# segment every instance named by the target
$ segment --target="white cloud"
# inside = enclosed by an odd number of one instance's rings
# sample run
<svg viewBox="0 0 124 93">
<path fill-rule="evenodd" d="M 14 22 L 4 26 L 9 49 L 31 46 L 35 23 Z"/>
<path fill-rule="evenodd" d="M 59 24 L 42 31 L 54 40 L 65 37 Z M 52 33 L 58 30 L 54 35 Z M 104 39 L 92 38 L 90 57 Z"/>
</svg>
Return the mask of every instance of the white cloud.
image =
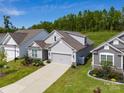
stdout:
<svg viewBox="0 0 124 93">
<path fill-rule="evenodd" d="M 0 11 L 1 13 L 13 16 L 17 16 L 24 15 L 26 13 L 24 11 L 20 11 L 16 9 L 3 8 L 0 8 Z"/>
<path fill-rule="evenodd" d="M 15 2 L 20 0 L 0 0 L 0 2 Z"/>
</svg>

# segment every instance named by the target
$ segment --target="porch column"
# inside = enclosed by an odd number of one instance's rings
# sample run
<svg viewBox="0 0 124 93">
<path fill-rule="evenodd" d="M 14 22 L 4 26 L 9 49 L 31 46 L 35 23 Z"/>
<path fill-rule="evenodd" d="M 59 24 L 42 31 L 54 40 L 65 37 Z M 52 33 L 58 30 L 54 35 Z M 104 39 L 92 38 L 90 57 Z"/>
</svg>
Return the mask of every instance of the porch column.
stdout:
<svg viewBox="0 0 124 93">
<path fill-rule="evenodd" d="M 121 68 L 123 71 L 123 66 L 124 62 L 123 64 L 124 56 L 122 54 L 121 56 Z"/>
</svg>

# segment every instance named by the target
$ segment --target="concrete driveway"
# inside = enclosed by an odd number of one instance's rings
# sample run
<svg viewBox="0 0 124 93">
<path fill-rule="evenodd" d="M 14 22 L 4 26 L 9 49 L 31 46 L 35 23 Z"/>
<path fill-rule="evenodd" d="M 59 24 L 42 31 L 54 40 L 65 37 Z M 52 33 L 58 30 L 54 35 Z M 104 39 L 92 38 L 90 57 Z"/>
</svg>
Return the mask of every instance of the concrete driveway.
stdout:
<svg viewBox="0 0 124 93">
<path fill-rule="evenodd" d="M 70 65 L 67 65 L 59 63 L 52 63 L 48 64 L 47 66 L 45 66 L 31 74 L 16 82 L 10 85 L 6 86 L 2 88 L 0 88 L 0 92 L 1 91 L 4 93 L 42 93 L 51 85 L 59 78 L 69 69 Z"/>
</svg>

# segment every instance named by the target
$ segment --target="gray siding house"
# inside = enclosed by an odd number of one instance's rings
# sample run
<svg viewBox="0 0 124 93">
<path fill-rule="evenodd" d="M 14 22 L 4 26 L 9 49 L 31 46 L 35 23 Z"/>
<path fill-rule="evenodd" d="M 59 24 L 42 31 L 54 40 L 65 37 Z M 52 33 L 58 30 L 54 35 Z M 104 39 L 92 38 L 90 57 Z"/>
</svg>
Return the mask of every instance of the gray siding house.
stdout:
<svg viewBox="0 0 124 93">
<path fill-rule="evenodd" d="M 29 57 L 36 58 L 41 58 L 42 60 L 47 59 L 48 59 L 52 62 L 60 63 L 65 64 L 83 64 L 85 59 L 92 49 L 93 42 L 87 37 L 78 32 L 64 31 L 55 30 L 51 32 L 47 38 L 43 41 L 35 41 L 29 46 L 28 53 Z"/>
<path fill-rule="evenodd" d="M 101 67 L 102 62 L 109 62 L 113 68 L 114 67 L 117 71 L 119 71 L 123 72 L 124 68 L 124 32 L 121 33 L 114 37 L 102 44 L 91 51 L 92 55 L 92 68 L 97 68 Z"/>
</svg>

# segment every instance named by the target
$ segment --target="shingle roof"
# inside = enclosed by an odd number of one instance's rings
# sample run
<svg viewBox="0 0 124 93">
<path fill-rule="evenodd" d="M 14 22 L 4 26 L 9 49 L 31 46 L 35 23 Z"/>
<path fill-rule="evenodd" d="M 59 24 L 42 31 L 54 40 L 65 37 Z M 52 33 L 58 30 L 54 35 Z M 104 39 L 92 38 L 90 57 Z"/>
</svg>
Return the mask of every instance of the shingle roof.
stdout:
<svg viewBox="0 0 124 93">
<path fill-rule="evenodd" d="M 25 39 L 23 40 L 26 41 L 28 40 L 37 34 L 42 31 L 44 31 L 44 29 L 33 29 L 31 30 L 19 30 L 15 32 L 18 33 L 26 33 L 27 35 Z"/>
<path fill-rule="evenodd" d="M 42 31 L 45 31 L 42 29 L 34 29 L 32 30 L 19 30 L 13 33 L 10 33 L 10 34 L 14 40 L 15 40 L 18 45 L 22 43 L 22 42 L 26 42 L 27 41 Z"/>
<path fill-rule="evenodd" d="M 11 36 L 15 41 L 18 45 L 23 42 L 25 38 L 27 35 L 26 33 L 9 33 Z"/>
<path fill-rule="evenodd" d="M 43 41 L 42 40 L 38 40 L 34 42 L 36 43 L 42 48 L 46 48 L 50 45 L 52 44 L 47 44 Z"/>
<path fill-rule="evenodd" d="M 72 47 L 78 51 L 83 48 L 84 48 L 86 47 L 79 42 L 73 38 L 67 33 L 62 31 L 57 31 L 64 37 L 62 39 L 68 44 Z"/>
<path fill-rule="evenodd" d="M 0 43 L 2 41 L 6 34 L 7 33 L 0 33 Z"/>
<path fill-rule="evenodd" d="M 75 32 L 69 31 L 64 31 L 62 32 L 66 32 L 66 33 L 78 36 L 83 37 L 87 37 L 79 32 L 77 32 L 73 31 Z"/>
</svg>

